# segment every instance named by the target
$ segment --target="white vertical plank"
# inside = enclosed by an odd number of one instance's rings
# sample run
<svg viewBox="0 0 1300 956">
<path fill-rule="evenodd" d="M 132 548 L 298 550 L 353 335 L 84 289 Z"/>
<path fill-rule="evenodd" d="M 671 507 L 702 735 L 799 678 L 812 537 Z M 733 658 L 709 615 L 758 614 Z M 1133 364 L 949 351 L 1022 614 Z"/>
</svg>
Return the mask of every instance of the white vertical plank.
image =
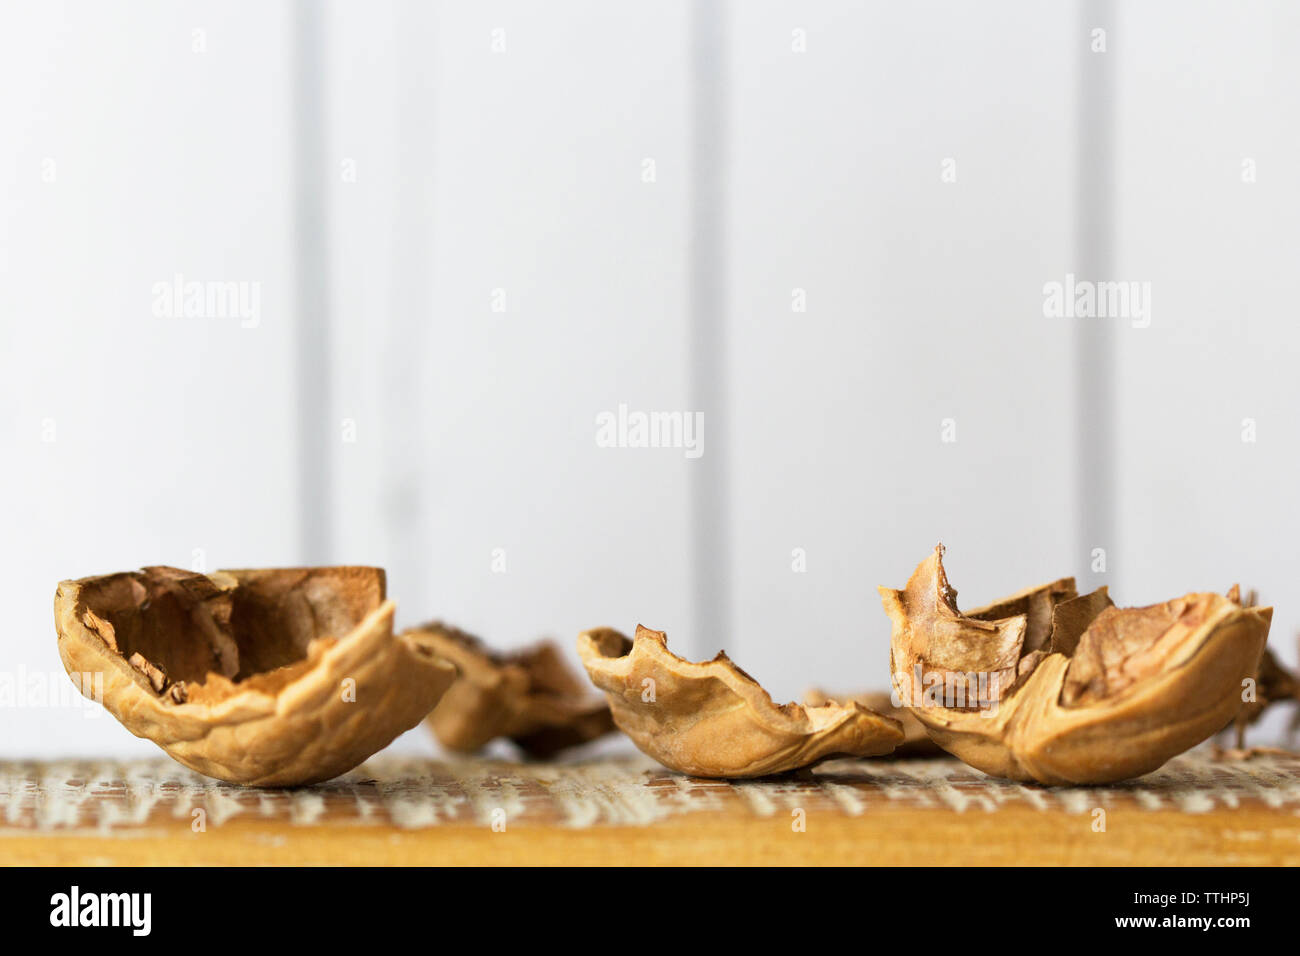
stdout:
<svg viewBox="0 0 1300 956">
<path fill-rule="evenodd" d="M 1149 328 L 1118 327 L 1119 531 L 1114 573 L 1129 601 L 1147 603 L 1192 590 L 1222 590 L 1235 581 L 1260 589 L 1263 601 L 1277 603 L 1271 640 L 1291 663 L 1300 615 L 1290 601 L 1300 564 L 1292 544 L 1300 530 L 1295 490 L 1300 465 L 1295 438 L 1300 386 L 1295 370 L 1300 341 L 1290 288 L 1299 249 L 1300 185 L 1295 174 L 1300 138 L 1295 119 L 1300 113 L 1300 17 L 1291 4 L 1255 2 L 1235 5 L 1163 3 L 1122 8 L 1115 52 L 1121 59 L 1118 277 L 1150 282 L 1153 295 Z M 1255 182 L 1242 177 L 1254 163 Z"/>
<path fill-rule="evenodd" d="M 600 624 L 663 627 L 683 651 L 689 612 L 688 480 L 693 463 L 678 449 L 599 448 L 595 442 L 598 412 L 687 409 L 687 5 L 678 3 L 651 7 L 565 2 L 442 5 L 433 16 L 380 5 L 334 7 L 332 54 L 339 65 L 330 133 L 337 159 L 356 157 L 357 182 L 336 188 L 334 261 L 339 417 L 356 421 L 356 442 L 337 445 L 339 548 L 387 565 L 402 624 L 440 615 L 510 647 L 549 633 L 570 647 L 580 629 Z M 655 181 L 642 181 L 646 159 L 654 161 Z"/>
<path fill-rule="evenodd" d="M 10 616 L 0 635 L 6 677 L 66 686 L 56 649 L 50 605 L 58 580 L 158 563 L 214 567 L 294 563 L 298 558 L 294 456 L 293 308 L 289 219 L 288 26 L 283 6 L 256 3 L 76 3 L 8 6 L 0 34 L 0 285 L 0 381 L 8 416 L 0 440 L 0 495 L 6 503 L 0 567 L 0 594 Z M 12 755 L 156 752 L 103 715 L 93 720 L 33 703 L 4 712 L 0 751 Z M 255 319 L 156 315 L 155 283 L 171 283 L 178 273 L 188 281 L 256 283 L 260 297 Z"/>
<path fill-rule="evenodd" d="M 1072 9 L 1031 3 L 878 5 L 763 3 L 733 4 L 731 50 L 732 154 L 730 316 L 736 627 L 726 647 L 782 700 L 800 694 L 812 682 L 843 688 L 887 686 L 887 627 L 875 586 L 899 586 L 940 538 L 948 545 L 951 577 L 969 605 L 1084 566 L 1075 546 L 1070 327 L 1043 317 L 1042 285 L 1066 273 L 1072 237 L 1073 168 L 1070 162 L 1076 18 Z M 945 159 L 955 162 L 956 182 L 944 182 Z M 943 441 L 946 418 L 955 426 L 956 442 Z M 795 572 L 796 548 L 806 556 L 806 572 Z"/>
</svg>

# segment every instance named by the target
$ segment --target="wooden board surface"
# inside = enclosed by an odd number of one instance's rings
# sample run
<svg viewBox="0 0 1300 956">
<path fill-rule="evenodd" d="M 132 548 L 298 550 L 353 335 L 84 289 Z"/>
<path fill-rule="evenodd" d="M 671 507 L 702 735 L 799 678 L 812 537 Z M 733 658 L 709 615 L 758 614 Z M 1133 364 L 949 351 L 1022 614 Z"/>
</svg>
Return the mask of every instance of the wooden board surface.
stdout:
<svg viewBox="0 0 1300 956">
<path fill-rule="evenodd" d="M 164 758 L 140 762 L 0 762 L 0 864 L 352 864 L 954 864 L 1300 864 L 1300 757 L 1275 755 L 1226 762 L 1198 752 L 1176 759 L 1156 773 L 1122 785 L 1090 788 L 1046 788 L 993 780 L 952 759 L 836 761 L 797 775 L 749 782 L 704 781 L 675 774 L 640 756 L 563 764 L 521 764 L 487 760 L 443 761 L 380 757 L 331 782 L 297 790 L 251 790 L 210 781 Z"/>
</svg>

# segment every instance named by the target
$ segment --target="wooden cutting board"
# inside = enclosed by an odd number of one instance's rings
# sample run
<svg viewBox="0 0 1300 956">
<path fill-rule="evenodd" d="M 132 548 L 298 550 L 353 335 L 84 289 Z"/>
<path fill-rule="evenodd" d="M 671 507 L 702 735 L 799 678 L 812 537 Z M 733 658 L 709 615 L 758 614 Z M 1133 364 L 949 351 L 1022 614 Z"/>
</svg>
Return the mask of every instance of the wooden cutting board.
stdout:
<svg viewBox="0 0 1300 956">
<path fill-rule="evenodd" d="M 1202 751 L 1176 759 L 1157 772 L 1120 786 L 1049 789 L 994 780 L 952 759 L 835 761 L 796 775 L 743 783 L 681 777 L 638 755 L 561 764 L 524 764 L 487 760 L 431 760 L 380 756 L 334 782 L 293 790 L 246 789 L 206 779 L 164 758 L 145 761 L 0 762 L 0 864 L 233 864 L 632 864 L 868 864 L 872 865 L 1065 864 L 1300 864 L 1300 756 L 1260 756 L 1228 762 Z"/>
</svg>

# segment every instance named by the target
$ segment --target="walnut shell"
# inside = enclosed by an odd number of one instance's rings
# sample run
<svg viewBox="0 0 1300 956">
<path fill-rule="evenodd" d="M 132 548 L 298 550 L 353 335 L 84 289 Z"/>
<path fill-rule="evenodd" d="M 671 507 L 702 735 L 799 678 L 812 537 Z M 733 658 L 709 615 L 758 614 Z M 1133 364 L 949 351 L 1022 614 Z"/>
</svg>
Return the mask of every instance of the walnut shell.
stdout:
<svg viewBox="0 0 1300 956">
<path fill-rule="evenodd" d="M 392 635 L 393 602 L 385 600 L 385 577 L 382 569 L 353 567 L 220 571 L 210 576 L 167 567 L 147 567 L 142 570 L 61 582 L 53 602 L 60 655 L 68 674 L 104 673 L 102 704 L 133 734 L 152 740 L 179 762 L 207 776 L 245 785 L 285 786 L 319 782 L 350 770 L 417 723 L 431 710 L 455 677 L 455 668 L 415 637 Z"/>
<path fill-rule="evenodd" d="M 1263 652 L 1255 678 L 1255 698 L 1245 702 L 1233 721 L 1237 750 L 1245 750 L 1245 730 L 1257 722 L 1270 707 L 1279 702 L 1300 702 L 1300 676 L 1285 668 L 1267 646 Z M 1292 714 L 1288 727 L 1289 736 L 1293 736 L 1300 725 L 1300 710 Z"/>
<path fill-rule="evenodd" d="M 891 675 L 897 696 L 925 726 L 933 741 L 970 765 L 995 776 L 1053 784 L 1105 784 L 1145 774 L 1222 729 L 1242 706 L 1242 681 L 1255 674 L 1271 622 L 1272 608 L 1243 607 L 1233 594 L 1192 593 L 1151 607 L 1117 609 L 1103 589 L 1077 597 L 1072 579 L 1063 579 L 964 615 L 943 570 L 941 546 L 917 568 L 903 591 L 880 587 L 884 607 L 892 620 Z"/>
<path fill-rule="evenodd" d="M 508 655 L 491 651 L 479 638 L 438 621 L 416 628 L 424 642 L 458 667 L 457 679 L 426 720 L 440 742 L 448 750 L 465 753 L 476 752 L 497 736 L 508 738 L 530 756 L 544 758 L 612 732 L 615 726 L 604 698 L 591 696 L 589 685 L 570 670 L 556 644 L 546 641 Z"/>
<path fill-rule="evenodd" d="M 907 708 L 894 705 L 891 693 L 880 691 L 862 691 L 845 694 L 833 694 L 819 688 L 813 688 L 805 693 L 803 703 L 805 707 L 823 706 L 829 703 L 850 701 L 860 704 L 870 710 L 898 721 L 902 727 L 904 738 L 890 756 L 896 757 L 917 757 L 943 755 L 944 751 L 931 740 L 923 724 Z"/>
<path fill-rule="evenodd" d="M 665 633 L 638 626 L 634 642 L 611 628 L 586 631 L 578 637 L 579 654 L 594 684 L 606 693 L 615 722 L 641 750 L 673 770 L 700 777 L 742 778 L 774 774 L 809 765 L 833 756 L 872 756 L 888 753 L 904 738 L 900 723 L 855 703 L 805 707 L 795 703 L 777 706 L 762 687 L 721 652 L 711 662 L 688 663 L 667 650 Z"/>
</svg>

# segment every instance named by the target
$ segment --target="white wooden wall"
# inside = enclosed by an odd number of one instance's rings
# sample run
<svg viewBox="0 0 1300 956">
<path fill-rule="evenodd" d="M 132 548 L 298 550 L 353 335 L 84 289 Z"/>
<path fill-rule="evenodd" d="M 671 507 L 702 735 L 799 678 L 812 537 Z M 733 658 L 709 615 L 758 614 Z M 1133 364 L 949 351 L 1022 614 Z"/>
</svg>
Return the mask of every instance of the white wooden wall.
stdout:
<svg viewBox="0 0 1300 956">
<path fill-rule="evenodd" d="M 874 587 L 898 584 L 941 537 L 953 580 L 969 604 L 1066 572 L 1137 604 L 1241 579 L 1278 604 L 1274 635 L 1292 661 L 1296 445 L 1296 332 L 1288 283 L 1297 252 L 1300 17 L 1284 3 L 1100 5 L 709 2 L 330 3 L 74 3 L 7 8 L 0 23 L 0 375 L 11 427 L 0 435 L 4 531 L 0 592 L 12 619 L 0 634 L 1 669 L 59 678 L 49 608 L 56 580 L 152 563 L 223 566 L 349 561 L 386 564 L 401 624 L 441 615 L 506 646 L 599 624 L 662 627 L 680 652 L 707 658 L 722 647 L 784 699 L 812 685 L 885 686 L 887 626 Z M 0 714 L 0 754 L 151 753 L 110 721 L 31 706 Z M 1152 325 L 1044 317 L 1043 284 L 1092 270 L 1095 278 L 1151 282 Z M 595 416 L 618 408 L 705 411 L 704 451 L 597 448 Z M 151 288 L 175 276 L 260 283 L 260 322 L 155 317 Z M 1093 548 L 1106 549 L 1106 573 L 1090 570 Z M 1094 28 L 1106 29 L 1106 52 L 1091 52 Z"/>
<path fill-rule="evenodd" d="M 783 695 L 798 695 L 810 684 L 887 686 L 887 625 L 875 586 L 899 586 L 940 538 L 949 546 L 952 578 L 967 599 L 991 596 L 1067 571 L 1074 562 L 1070 329 L 1041 316 L 1041 284 L 1065 268 L 1071 239 L 1072 9 L 1032 3 L 935 5 L 734 4 L 730 48 L 734 173 L 730 195 L 730 335 L 735 581 L 730 597 L 739 659 Z M 806 290 L 806 313 L 792 312 L 792 289 Z M 805 549 L 807 572 L 792 573 L 794 548 Z M 791 52 L 794 29 L 805 30 L 807 53 Z M 944 182 L 944 160 L 955 162 L 956 182 Z M 954 424 L 956 441 L 943 441 L 946 419 Z"/>
<path fill-rule="evenodd" d="M 220 567 L 298 562 L 294 355 L 298 321 L 292 289 L 289 110 L 291 38 L 287 8 L 258 3 L 177 4 L 160 1 L 128 5 L 89 2 L 7 5 L 0 19 L 0 373 L 7 428 L 0 435 L 0 494 L 4 516 L 0 600 L 11 616 L 0 631 L 0 666 L 11 688 L 29 684 L 28 706 L 5 705 L 0 714 L 0 750 L 7 755 L 157 753 L 153 745 L 130 737 L 106 714 L 40 706 L 36 686 L 64 687 L 50 611 L 58 580 L 158 563 Z M 153 313 L 155 283 L 172 281 L 177 272 L 194 281 L 229 280 L 260 283 L 260 323 L 247 329 L 239 319 L 160 318 Z"/>
</svg>

